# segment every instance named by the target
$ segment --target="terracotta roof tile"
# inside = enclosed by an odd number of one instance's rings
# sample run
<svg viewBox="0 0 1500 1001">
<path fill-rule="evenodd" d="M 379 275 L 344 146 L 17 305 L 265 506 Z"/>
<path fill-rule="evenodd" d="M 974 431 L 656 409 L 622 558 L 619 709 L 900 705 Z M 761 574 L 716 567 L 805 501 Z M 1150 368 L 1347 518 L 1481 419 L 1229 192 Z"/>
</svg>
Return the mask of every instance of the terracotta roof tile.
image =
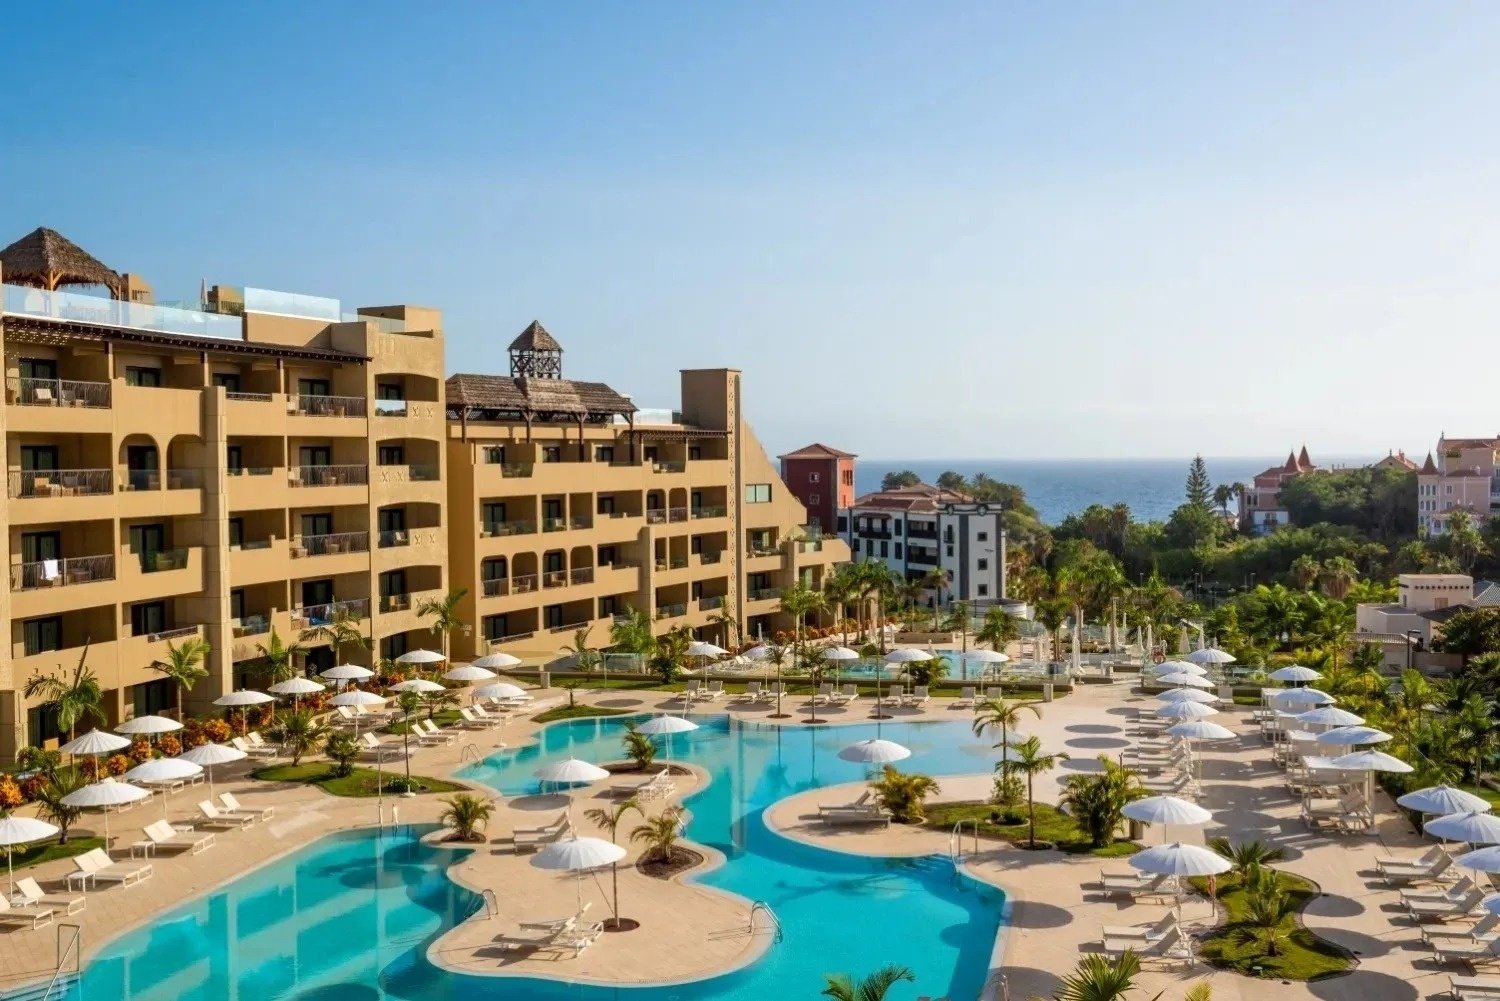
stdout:
<svg viewBox="0 0 1500 1001">
<path fill-rule="evenodd" d="M 855 454 L 844 451 L 816 442 L 777 457 L 782 459 L 795 458 L 856 458 Z"/>
</svg>

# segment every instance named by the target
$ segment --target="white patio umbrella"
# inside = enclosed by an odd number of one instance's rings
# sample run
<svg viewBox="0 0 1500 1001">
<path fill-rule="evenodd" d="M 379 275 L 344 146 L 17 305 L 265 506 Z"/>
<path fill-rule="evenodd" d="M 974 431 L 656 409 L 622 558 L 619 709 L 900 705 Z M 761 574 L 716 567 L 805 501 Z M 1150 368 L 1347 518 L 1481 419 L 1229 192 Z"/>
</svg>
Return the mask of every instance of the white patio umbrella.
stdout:
<svg viewBox="0 0 1500 1001">
<path fill-rule="evenodd" d="M 360 707 L 376 705 L 384 705 L 387 699 L 375 693 L 356 689 L 339 693 L 330 699 L 329 704 L 335 706 Z M 359 733 L 359 718 L 356 714 L 354 731 L 356 738 Z"/>
<path fill-rule="evenodd" d="M 1336 700 L 1333 696 L 1314 688 L 1293 688 L 1273 692 L 1269 697 L 1272 706 L 1279 708 L 1316 707 L 1334 704 Z"/>
<path fill-rule="evenodd" d="M 445 691 L 445 686 L 433 681 L 422 678 L 405 680 L 390 687 L 392 691 L 401 692 L 414 692 L 420 694 L 428 694 Z"/>
<path fill-rule="evenodd" d="M 1158 664 L 1153 664 L 1148 669 L 1152 675 L 1157 676 L 1181 673 L 1192 674 L 1201 676 L 1207 673 L 1204 668 L 1189 661 L 1175 660 L 1168 660 Z"/>
<path fill-rule="evenodd" d="M 685 652 L 687 656 L 696 657 L 714 658 L 726 655 L 728 651 L 714 644 L 704 641 L 696 641 L 691 643 Z"/>
<path fill-rule="evenodd" d="M 144 784 L 166 781 L 176 781 L 187 780 L 202 774 L 203 767 L 179 757 L 164 757 L 147 761 L 127 771 L 123 776 L 127 781 Z M 162 797 L 163 809 L 163 819 L 167 818 L 167 797 L 164 792 Z"/>
<path fill-rule="evenodd" d="M 1121 811 L 1123 816 L 1144 823 L 1167 826 L 1178 825 L 1195 826 L 1208 823 L 1212 818 L 1211 812 L 1186 800 L 1167 795 L 1145 797 L 1128 803 Z"/>
<path fill-rule="evenodd" d="M 1186 659 L 1193 663 L 1207 666 L 1212 665 L 1217 666 L 1235 662 L 1236 658 L 1224 651 L 1215 647 L 1211 647 L 1194 651 L 1186 655 Z"/>
<path fill-rule="evenodd" d="M 1157 684 L 1211 689 L 1214 685 L 1203 676 L 1181 672 L 1160 676 L 1154 679 Z"/>
<path fill-rule="evenodd" d="M 691 732 L 698 729 L 699 725 L 683 718 L 665 714 L 656 717 L 636 727 L 637 731 L 648 736 L 667 736 L 677 733 Z M 667 742 L 668 753 L 670 757 L 670 746 Z"/>
<path fill-rule="evenodd" d="M 1294 664 L 1273 671 L 1268 676 L 1269 680 L 1286 683 L 1305 683 L 1319 680 L 1324 675 L 1313 669 Z"/>
<path fill-rule="evenodd" d="M 1457 788 L 1445 785 L 1438 785 L 1410 792 L 1396 799 L 1398 805 L 1422 814 L 1449 815 L 1463 813 L 1489 813 L 1492 805 L 1481 797 Z"/>
<path fill-rule="evenodd" d="M 1363 717 L 1335 706 L 1325 706 L 1295 715 L 1295 719 L 1306 725 L 1319 725 L 1333 727 L 1358 726 L 1365 722 Z"/>
<path fill-rule="evenodd" d="M 419 649 L 402 654 L 396 658 L 396 663 L 417 665 L 439 663 L 447 659 L 443 654 L 425 649 Z"/>
<path fill-rule="evenodd" d="M 325 685 L 305 677 L 294 677 L 268 687 L 269 692 L 280 696 L 291 695 L 294 700 L 294 709 L 300 705 L 300 696 L 306 694 L 313 694 L 326 689 Z"/>
<path fill-rule="evenodd" d="M 443 679 L 452 681 L 468 683 L 479 681 L 488 681 L 498 677 L 494 671 L 471 664 L 467 665 L 458 665 L 443 674 Z"/>
<path fill-rule="evenodd" d="M 131 740 L 105 731 L 95 729 L 86 734 L 68 742 L 59 748 L 61 752 L 73 755 L 95 756 L 112 753 L 131 746 Z"/>
<path fill-rule="evenodd" d="M 471 666 L 492 670 L 497 670 L 522 665 L 522 660 L 512 655 L 501 652 L 489 654 L 474 660 Z"/>
<path fill-rule="evenodd" d="M 763 644 L 760 644 L 743 651 L 740 655 L 748 660 L 760 662 L 772 660 L 772 653 L 769 647 Z"/>
<path fill-rule="evenodd" d="M 835 671 L 835 684 L 839 683 L 839 668 L 842 663 L 850 661 L 856 661 L 860 659 L 860 654 L 853 649 L 843 646 L 835 646 L 824 649 L 821 655 L 824 660 L 833 662 Z"/>
<path fill-rule="evenodd" d="M 1454 862 L 1459 866 L 1491 874 L 1500 873 L 1500 846 L 1490 846 L 1467 852 L 1454 858 Z M 1500 893 L 1483 902 L 1491 913 L 1500 913 L 1500 909 L 1488 906 L 1491 899 L 1500 904 Z"/>
<path fill-rule="evenodd" d="M 1384 743 L 1393 739 L 1392 735 L 1376 728 L 1359 725 L 1352 725 L 1335 728 L 1316 735 L 1316 740 L 1321 743 L 1344 746 L 1354 746 Z"/>
<path fill-rule="evenodd" d="M 1373 813 L 1373 773 L 1377 771 L 1398 774 L 1409 773 L 1415 770 L 1409 764 L 1387 753 L 1375 750 L 1368 749 L 1344 754 L 1329 760 L 1332 767 L 1344 770 L 1365 771 L 1365 801 L 1370 805 Z"/>
<path fill-rule="evenodd" d="M 1488 812 L 1471 811 L 1434 818 L 1424 823 L 1423 830 L 1430 835 L 1449 841 L 1455 841 L 1478 845 L 1500 845 L 1500 818 Z"/>
<path fill-rule="evenodd" d="M 214 793 L 214 788 L 212 766 L 218 764 L 226 764 L 246 758 L 246 753 L 228 745 L 209 743 L 190 749 L 178 757 L 183 760 L 203 767 L 206 771 L 211 797 Z"/>
<path fill-rule="evenodd" d="M 133 718 L 120 724 L 115 728 L 116 732 L 126 734 L 151 736 L 183 729 L 183 723 L 168 718 L 155 715 L 145 715 Z"/>
<path fill-rule="evenodd" d="M 105 839 L 104 852 L 108 854 L 110 841 L 108 808 L 136 802 L 149 797 L 150 793 L 145 789 L 123 782 L 97 781 L 64 796 L 61 802 L 65 805 L 82 809 L 99 808 L 104 810 Z"/>
<path fill-rule="evenodd" d="M 980 649 L 967 652 L 961 656 L 964 666 L 964 680 L 967 680 L 967 663 L 972 662 L 982 665 L 981 675 L 987 673 L 992 667 L 1008 662 L 1012 659 L 1001 651 Z"/>
<path fill-rule="evenodd" d="M 574 836 L 544 845 L 532 858 L 531 865 L 540 869 L 575 873 L 577 877 L 577 909 L 580 913 L 583 907 L 581 891 L 583 873 L 616 863 L 627 854 L 625 848 L 599 838 Z M 618 922 L 618 887 L 616 882 L 613 913 Z"/>
<path fill-rule="evenodd" d="M 838 755 L 840 759 L 853 762 L 877 765 L 890 764 L 910 757 L 912 752 L 907 747 L 892 741 L 875 738 L 858 741 L 842 749 Z"/>
<path fill-rule="evenodd" d="M 610 774 L 607 770 L 576 758 L 569 758 L 545 766 L 535 771 L 534 775 L 544 783 L 569 784 L 591 783 L 607 778 Z"/>
<path fill-rule="evenodd" d="M 1220 874 L 1232 869 L 1232 863 L 1205 847 L 1177 842 L 1172 842 L 1143 850 L 1130 857 L 1129 864 L 1139 872 L 1150 874 L 1172 876 L 1177 882 L 1176 903 L 1180 911 L 1180 877 L 1207 876 Z"/>
<path fill-rule="evenodd" d="M 1188 719 L 1174 724 L 1165 730 L 1166 734 L 1188 740 L 1194 755 L 1197 777 L 1201 781 L 1201 755 L 1197 754 L 1196 742 L 1229 739 L 1235 738 L 1234 732 L 1223 726 L 1206 719 Z"/>
<path fill-rule="evenodd" d="M 883 659 L 886 664 L 900 665 L 931 660 L 935 659 L 935 653 L 915 648 L 900 648 L 889 651 Z M 876 672 L 876 705 L 874 718 L 879 719 L 885 718 L 881 702 L 881 674 Z"/>
<path fill-rule="evenodd" d="M 242 733 L 248 732 L 248 708 L 253 705 L 258 705 L 274 701 L 274 696 L 254 690 L 243 690 L 229 693 L 214 700 L 214 704 L 228 708 L 239 707 L 242 711 Z"/>
<path fill-rule="evenodd" d="M 321 672 L 319 676 L 327 680 L 340 682 L 365 680 L 374 676 L 374 671 L 361 666 L 344 664 L 333 667 Z"/>
<path fill-rule="evenodd" d="M 1208 705 L 1214 704 L 1219 701 L 1217 697 L 1201 690 L 1193 688 L 1178 688 L 1156 694 L 1156 698 L 1163 703 L 1192 702 Z"/>
<path fill-rule="evenodd" d="M 10 885 L 9 894 L 14 895 L 13 862 L 12 856 L 14 847 L 48 838 L 59 833 L 59 827 L 35 818 L 11 815 L 0 820 L 0 844 L 6 851 L 8 877 Z"/>
<path fill-rule="evenodd" d="M 1194 702 L 1173 702 L 1157 707 L 1154 711 L 1154 715 L 1164 718 L 1181 720 L 1188 719 L 1199 719 L 1218 714 L 1218 710 L 1213 707 Z"/>
<path fill-rule="evenodd" d="M 528 698 L 527 693 L 521 688 L 513 684 L 504 682 L 497 682 L 482 686 L 473 690 L 472 695 L 474 699 L 505 699 Z"/>
</svg>

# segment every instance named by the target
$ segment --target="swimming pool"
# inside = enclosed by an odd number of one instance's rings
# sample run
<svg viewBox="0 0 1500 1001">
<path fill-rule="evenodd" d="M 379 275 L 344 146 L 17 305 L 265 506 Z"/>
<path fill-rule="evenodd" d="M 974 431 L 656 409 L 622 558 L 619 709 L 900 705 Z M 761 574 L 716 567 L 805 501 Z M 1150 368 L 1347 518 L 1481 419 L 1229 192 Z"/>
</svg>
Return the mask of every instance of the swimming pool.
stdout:
<svg viewBox="0 0 1500 1001">
<path fill-rule="evenodd" d="M 770 903 L 785 927 L 785 939 L 742 970 L 694 983 L 666 987 L 618 988 L 568 984 L 538 979 L 477 977 L 439 970 L 424 959 L 429 942 L 480 907 L 477 895 L 452 883 L 442 870 L 455 859 L 452 850 L 426 848 L 417 840 L 430 826 L 339 832 L 174 910 L 104 946 L 66 996 L 70 999 L 219 1001 L 235 997 L 267 1001 L 368 1001 L 385 997 L 415 1001 L 616 1001 L 623 992 L 646 1001 L 726 1001 L 817 993 L 825 971 L 862 975 L 892 961 L 912 966 L 919 980 L 892 993 L 893 999 L 925 994 L 971 999 L 981 991 L 1005 902 L 1002 892 L 955 873 L 946 859 L 886 860 L 851 856 L 790 841 L 769 831 L 760 819 L 764 807 L 794 792 L 860 779 L 864 768 L 836 758 L 839 748 L 875 733 L 875 726 L 775 728 L 716 717 L 696 717 L 700 730 L 671 737 L 670 754 L 707 768 L 714 780 L 687 801 L 693 816 L 687 835 L 726 853 L 727 865 L 700 877 L 704 884 Z M 626 717 L 553 724 L 542 731 L 540 744 L 495 755 L 463 774 L 509 795 L 535 791 L 534 768 L 572 754 L 591 760 L 618 759 Z M 970 736 L 966 722 L 886 724 L 881 734 L 913 748 L 910 766 L 933 774 L 985 771 L 991 749 Z"/>
</svg>

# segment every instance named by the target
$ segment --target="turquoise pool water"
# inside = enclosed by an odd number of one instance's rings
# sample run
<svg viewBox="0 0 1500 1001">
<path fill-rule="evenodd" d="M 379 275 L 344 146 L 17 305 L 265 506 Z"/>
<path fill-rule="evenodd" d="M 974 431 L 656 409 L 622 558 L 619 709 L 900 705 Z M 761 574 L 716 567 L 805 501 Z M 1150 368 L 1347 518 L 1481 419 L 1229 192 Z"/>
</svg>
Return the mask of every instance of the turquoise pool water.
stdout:
<svg viewBox="0 0 1500 1001">
<path fill-rule="evenodd" d="M 605 988 L 531 979 L 470 977 L 434 969 L 423 957 L 430 941 L 480 907 L 476 895 L 451 883 L 442 871 L 454 854 L 420 845 L 425 828 L 406 827 L 347 832 L 327 837 L 226 887 L 180 906 L 104 947 L 66 997 L 73 999 L 220 1001 L 373 1001 L 382 997 L 418 1001 L 617 1001 L 621 993 L 647 1001 L 742 1001 L 780 996 L 816 996 L 825 972 L 865 973 L 891 961 L 912 966 L 919 980 L 891 993 L 896 1001 L 922 994 L 968 999 L 979 995 L 1005 903 L 1001 892 L 955 873 L 946 859 L 887 860 L 858 858 L 794 843 L 767 830 L 760 817 L 765 806 L 798 791 L 860 779 L 864 769 L 835 757 L 841 746 L 874 734 L 875 726 L 774 728 L 715 717 L 698 718 L 701 730 L 671 737 L 670 755 L 706 767 L 714 781 L 687 801 L 693 817 L 686 834 L 726 853 L 728 864 L 700 878 L 708 885 L 769 902 L 785 927 L 785 939 L 743 970 L 693 983 L 656 988 Z M 509 795 L 536 791 L 531 772 L 542 763 L 574 755 L 590 760 L 618 759 L 626 717 L 555 724 L 543 730 L 542 743 L 491 757 L 467 770 L 466 777 Z M 966 723 L 886 724 L 881 733 L 914 749 L 910 766 L 937 775 L 987 770 L 990 748 L 970 737 Z M 155 878 L 170 878 L 170 861 Z"/>
</svg>

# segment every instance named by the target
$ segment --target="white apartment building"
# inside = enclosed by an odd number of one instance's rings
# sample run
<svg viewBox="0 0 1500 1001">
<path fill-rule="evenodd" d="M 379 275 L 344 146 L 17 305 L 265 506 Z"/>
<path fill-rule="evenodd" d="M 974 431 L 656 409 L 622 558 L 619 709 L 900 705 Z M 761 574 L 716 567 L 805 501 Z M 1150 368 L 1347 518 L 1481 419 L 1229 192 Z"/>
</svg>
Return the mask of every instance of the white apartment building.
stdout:
<svg viewBox="0 0 1500 1001">
<path fill-rule="evenodd" d="M 857 560 L 880 560 L 906 580 L 920 580 L 939 567 L 946 572 L 950 583 L 943 591 L 944 601 L 962 600 L 977 604 L 994 603 L 1006 597 L 1005 552 L 1001 506 L 974 501 L 969 496 L 920 483 L 916 486 L 866 494 L 837 514 L 837 533 L 849 543 L 852 557 Z"/>
</svg>

